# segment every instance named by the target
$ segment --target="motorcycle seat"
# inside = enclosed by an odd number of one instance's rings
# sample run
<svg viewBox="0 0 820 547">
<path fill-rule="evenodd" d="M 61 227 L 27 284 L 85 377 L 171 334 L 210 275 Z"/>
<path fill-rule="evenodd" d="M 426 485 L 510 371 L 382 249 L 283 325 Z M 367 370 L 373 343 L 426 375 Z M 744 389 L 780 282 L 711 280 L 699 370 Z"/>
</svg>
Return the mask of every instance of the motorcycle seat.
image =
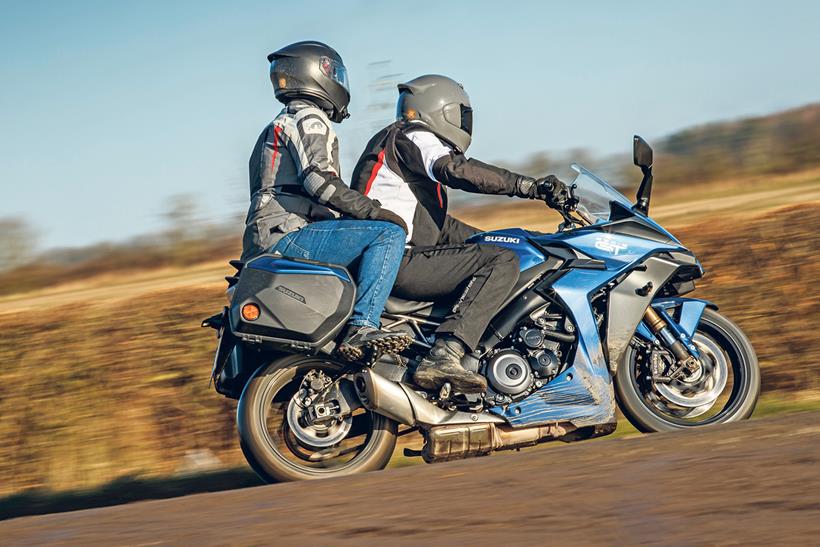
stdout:
<svg viewBox="0 0 820 547">
<path fill-rule="evenodd" d="M 427 302 L 408 300 L 393 296 L 390 296 L 387 301 L 385 306 L 385 310 L 387 313 L 398 314 L 407 314 L 416 313 L 434 306 L 432 302 Z"/>
</svg>

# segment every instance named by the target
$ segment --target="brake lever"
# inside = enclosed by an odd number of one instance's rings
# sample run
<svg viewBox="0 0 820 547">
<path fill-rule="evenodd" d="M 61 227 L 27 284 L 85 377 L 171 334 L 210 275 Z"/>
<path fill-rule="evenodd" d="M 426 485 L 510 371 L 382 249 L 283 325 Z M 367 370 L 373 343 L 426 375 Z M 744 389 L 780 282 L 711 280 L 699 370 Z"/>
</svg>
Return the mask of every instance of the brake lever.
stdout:
<svg viewBox="0 0 820 547">
<path fill-rule="evenodd" d="M 577 224 L 577 219 L 573 218 L 563 207 L 559 211 L 562 217 L 564 222 L 559 226 L 559 231 L 563 231 L 570 230 L 575 228 Z"/>
<path fill-rule="evenodd" d="M 584 214 L 575 208 L 578 202 L 575 198 L 568 198 L 560 207 L 558 210 L 564 219 L 565 223 L 570 227 L 577 225 L 583 226 L 585 225 L 592 224 Z M 573 216 L 573 213 L 577 213 L 580 218 Z"/>
<path fill-rule="evenodd" d="M 586 224 L 586 225 L 590 225 L 594 224 L 593 220 L 587 214 L 582 211 L 576 209 L 574 212 L 577 213 L 581 220 L 582 219 Z"/>
</svg>

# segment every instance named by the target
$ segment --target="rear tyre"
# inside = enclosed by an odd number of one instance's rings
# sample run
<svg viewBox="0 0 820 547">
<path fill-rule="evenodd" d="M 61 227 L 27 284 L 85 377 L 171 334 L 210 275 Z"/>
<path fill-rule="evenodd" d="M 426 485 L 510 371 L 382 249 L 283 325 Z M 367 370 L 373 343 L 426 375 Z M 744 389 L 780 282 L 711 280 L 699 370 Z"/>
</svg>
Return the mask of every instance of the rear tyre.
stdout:
<svg viewBox="0 0 820 547">
<path fill-rule="evenodd" d="M 310 426 L 302 427 L 294 417 L 293 400 L 305 375 L 312 370 L 320 371 L 332 377 L 342 369 L 342 364 L 316 357 L 290 356 L 268 365 L 257 373 L 248 383 L 240 399 L 237 411 L 237 424 L 242 450 L 249 464 L 262 479 L 268 482 L 306 480 L 335 477 L 383 469 L 388 463 L 396 444 L 397 423 L 385 417 L 360 408 L 344 421 L 318 428 Z"/>
<path fill-rule="evenodd" d="M 699 347 L 704 360 L 709 360 L 714 378 L 702 383 L 704 392 L 700 393 L 695 390 L 677 389 L 673 386 L 655 384 L 647 377 L 651 374 L 635 347 L 630 346 L 615 376 L 615 391 L 621 409 L 628 420 L 641 432 L 673 431 L 748 419 L 754 410 L 760 391 L 760 371 L 756 355 L 750 342 L 740 328 L 728 319 L 712 309 L 705 309 L 692 340 Z M 702 400 L 703 394 L 708 400 Z"/>
</svg>

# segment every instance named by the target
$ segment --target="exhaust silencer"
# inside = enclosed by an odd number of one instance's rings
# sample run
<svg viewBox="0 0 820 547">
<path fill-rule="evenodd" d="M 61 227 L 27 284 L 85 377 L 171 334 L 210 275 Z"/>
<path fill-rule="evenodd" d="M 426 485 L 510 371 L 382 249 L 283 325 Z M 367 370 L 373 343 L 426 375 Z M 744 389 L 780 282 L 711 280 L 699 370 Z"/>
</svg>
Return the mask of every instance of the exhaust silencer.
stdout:
<svg viewBox="0 0 820 547">
<path fill-rule="evenodd" d="M 514 449 L 537 444 L 546 440 L 563 437 L 577 428 L 567 422 L 524 428 L 513 428 L 506 424 L 487 423 L 470 425 L 452 425 L 432 428 L 427 432 L 426 441 L 422 451 L 422 457 L 429 463 L 485 455 L 493 451 Z"/>
</svg>

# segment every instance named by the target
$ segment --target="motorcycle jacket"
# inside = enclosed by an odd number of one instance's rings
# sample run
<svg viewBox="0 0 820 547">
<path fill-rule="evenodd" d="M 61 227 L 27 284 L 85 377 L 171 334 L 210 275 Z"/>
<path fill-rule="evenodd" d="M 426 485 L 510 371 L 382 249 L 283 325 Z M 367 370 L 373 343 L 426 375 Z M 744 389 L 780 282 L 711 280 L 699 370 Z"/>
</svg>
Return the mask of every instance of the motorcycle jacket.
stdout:
<svg viewBox="0 0 820 547">
<path fill-rule="evenodd" d="M 376 219 L 379 215 L 380 207 L 379 203 L 348 187 L 340 177 L 339 149 L 338 140 L 326 113 L 310 102 L 294 99 L 280 113 L 260 134 L 249 160 L 250 205 L 246 219 L 242 259 L 246 260 L 268 249 L 287 233 L 297 230 L 313 221 L 337 218 L 339 214 L 358 219 Z"/>
<path fill-rule="evenodd" d="M 511 195 L 519 195 L 522 180 L 530 184 L 533 179 L 469 158 L 458 152 L 420 124 L 411 122 L 399 121 L 388 126 L 375 135 L 367 145 L 354 170 L 352 187 L 368 197 L 377 200 L 385 207 L 398 214 L 408 226 L 408 241 L 411 245 L 424 246 L 458 242 L 458 236 L 469 231 L 458 228 L 462 224 L 448 216 L 447 187 L 474 193 Z"/>
</svg>

